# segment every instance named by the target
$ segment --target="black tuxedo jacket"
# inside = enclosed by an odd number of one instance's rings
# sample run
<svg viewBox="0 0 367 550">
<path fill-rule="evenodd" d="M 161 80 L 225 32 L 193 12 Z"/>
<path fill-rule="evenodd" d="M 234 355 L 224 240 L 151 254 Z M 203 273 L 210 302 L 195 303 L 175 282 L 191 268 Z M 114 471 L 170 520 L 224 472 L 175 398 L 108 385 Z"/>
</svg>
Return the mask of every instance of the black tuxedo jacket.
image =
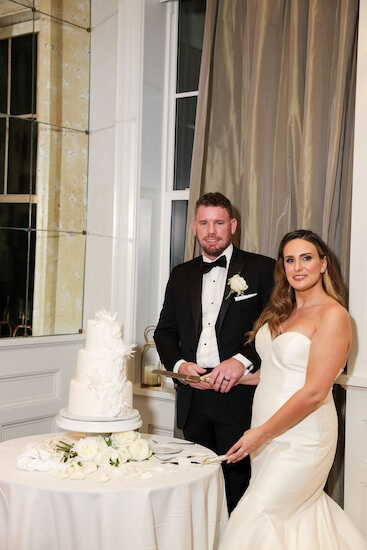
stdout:
<svg viewBox="0 0 367 550">
<path fill-rule="evenodd" d="M 245 292 L 245 297 L 235 301 L 235 293 L 225 300 L 230 288 L 226 285 L 221 306 L 216 324 L 216 331 L 220 360 L 225 360 L 240 352 L 251 360 L 257 368 L 260 364 L 260 360 L 253 346 L 245 345 L 245 333 L 251 330 L 255 321 L 268 301 L 273 287 L 274 260 L 264 256 L 244 251 L 234 247 L 228 270 L 228 279 L 237 273 L 246 280 L 248 288 Z M 202 328 L 201 298 L 202 284 L 201 256 L 179 265 L 173 269 L 167 285 L 164 302 L 157 327 L 154 334 L 154 338 L 161 361 L 165 368 L 172 371 L 176 362 L 181 359 L 190 362 L 196 362 L 196 352 Z M 189 409 L 193 389 L 187 385 L 179 384 L 177 400 L 177 423 L 180 428 L 184 427 Z M 238 389 L 249 390 L 247 386 L 239 386 L 227 394 L 230 399 L 231 394 L 239 395 Z M 248 295 L 255 295 L 247 298 Z"/>
</svg>

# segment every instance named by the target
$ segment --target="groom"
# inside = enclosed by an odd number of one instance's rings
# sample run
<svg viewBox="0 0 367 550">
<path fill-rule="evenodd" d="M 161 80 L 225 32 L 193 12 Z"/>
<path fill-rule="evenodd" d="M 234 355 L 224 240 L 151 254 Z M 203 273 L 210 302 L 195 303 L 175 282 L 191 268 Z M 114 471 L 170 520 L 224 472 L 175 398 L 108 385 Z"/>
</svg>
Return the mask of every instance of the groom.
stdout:
<svg viewBox="0 0 367 550">
<path fill-rule="evenodd" d="M 161 360 L 166 369 L 174 372 L 199 375 L 210 373 L 209 381 L 184 383 L 179 379 L 177 389 L 177 426 L 183 430 L 185 438 L 210 448 L 218 454 L 224 454 L 250 425 L 253 395 L 258 379 L 258 373 L 243 374 L 250 369 L 257 370 L 260 365 L 260 359 L 253 347 L 245 345 L 245 333 L 252 329 L 253 324 L 268 301 L 273 285 L 274 260 L 264 256 L 239 250 L 231 242 L 237 226 L 230 201 L 220 193 L 207 193 L 197 201 L 193 231 L 201 247 L 202 256 L 177 266 L 173 270 L 167 285 L 164 303 L 154 337 Z M 231 512 L 248 486 L 250 474 L 250 463 L 248 458 L 235 464 L 223 463 L 228 507 Z"/>
</svg>

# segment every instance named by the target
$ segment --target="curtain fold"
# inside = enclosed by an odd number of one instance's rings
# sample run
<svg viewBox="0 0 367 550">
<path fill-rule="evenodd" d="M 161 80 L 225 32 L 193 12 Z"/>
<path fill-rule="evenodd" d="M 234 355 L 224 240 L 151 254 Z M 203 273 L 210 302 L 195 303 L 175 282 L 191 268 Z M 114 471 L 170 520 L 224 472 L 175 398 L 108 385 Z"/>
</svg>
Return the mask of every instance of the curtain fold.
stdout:
<svg viewBox="0 0 367 550">
<path fill-rule="evenodd" d="M 208 0 L 203 49 L 191 174 L 185 258 L 190 259 L 198 253 L 190 229 L 197 198 L 204 192 L 220 191 L 229 197 L 236 208 L 240 226 L 236 243 L 248 250 L 275 257 L 279 242 L 286 232 L 299 228 L 311 229 L 320 234 L 339 257 L 344 277 L 348 274 L 351 199 L 358 0 L 261 0 Z"/>
</svg>

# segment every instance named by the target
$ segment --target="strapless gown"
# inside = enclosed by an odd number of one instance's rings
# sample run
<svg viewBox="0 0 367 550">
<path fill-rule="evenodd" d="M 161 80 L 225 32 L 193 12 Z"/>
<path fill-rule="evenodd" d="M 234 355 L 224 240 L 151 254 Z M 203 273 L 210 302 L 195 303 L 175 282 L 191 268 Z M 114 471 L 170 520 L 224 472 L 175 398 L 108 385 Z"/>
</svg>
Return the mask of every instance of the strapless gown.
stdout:
<svg viewBox="0 0 367 550">
<path fill-rule="evenodd" d="M 220 545 L 221 550 L 367 550 L 367 543 L 345 512 L 325 493 L 323 489 L 334 459 L 337 439 L 337 416 L 331 391 L 320 407 L 301 422 L 251 455 L 252 475 L 248 489 L 231 515 Z M 258 332 L 256 338 L 256 348 L 262 360 L 261 379 L 255 393 L 253 407 L 252 426 L 261 425 L 270 417 L 304 384 L 311 340 L 299 332 L 286 332 L 272 340 L 268 326 L 264 325 Z"/>
</svg>

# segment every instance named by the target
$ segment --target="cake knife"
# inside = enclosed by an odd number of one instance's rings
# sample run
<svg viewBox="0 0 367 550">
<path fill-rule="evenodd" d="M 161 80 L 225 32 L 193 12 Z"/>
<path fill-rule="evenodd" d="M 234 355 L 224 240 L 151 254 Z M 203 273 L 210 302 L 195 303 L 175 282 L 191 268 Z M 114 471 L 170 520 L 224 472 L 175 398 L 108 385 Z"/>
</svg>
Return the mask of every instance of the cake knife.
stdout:
<svg viewBox="0 0 367 550">
<path fill-rule="evenodd" d="M 151 371 L 152 374 L 157 374 L 161 376 L 164 376 L 179 379 L 193 382 L 208 381 L 210 375 L 208 374 L 202 376 L 198 375 L 190 375 L 161 370 L 160 369 L 156 369 Z"/>
</svg>

